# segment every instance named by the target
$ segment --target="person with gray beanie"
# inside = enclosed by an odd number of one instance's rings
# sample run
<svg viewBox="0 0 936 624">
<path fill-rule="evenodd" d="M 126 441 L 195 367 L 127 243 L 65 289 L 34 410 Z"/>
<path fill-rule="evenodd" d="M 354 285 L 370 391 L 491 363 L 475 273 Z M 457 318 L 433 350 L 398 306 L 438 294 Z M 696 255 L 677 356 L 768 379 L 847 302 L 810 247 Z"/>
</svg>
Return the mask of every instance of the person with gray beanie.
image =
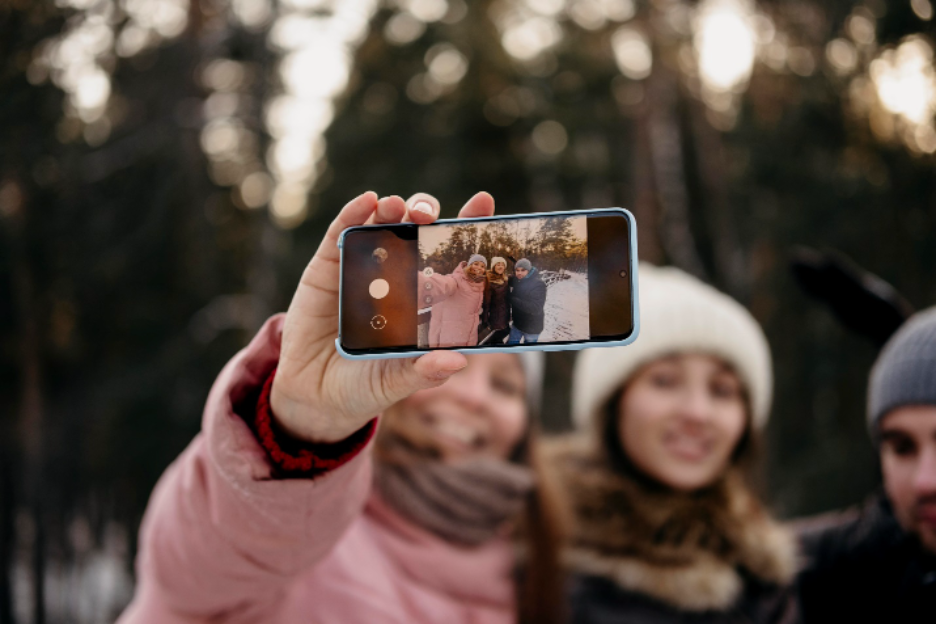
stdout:
<svg viewBox="0 0 936 624">
<path fill-rule="evenodd" d="M 789 622 L 796 613 L 790 585 L 795 573 L 795 536 L 772 518 L 748 482 L 756 452 L 756 439 L 768 420 L 773 380 L 769 347 L 760 326 L 743 305 L 680 270 L 641 263 L 639 270 L 641 333 L 630 346 L 582 350 L 575 364 L 573 388 L 573 420 L 578 432 L 550 444 L 548 457 L 559 473 L 577 523 L 563 557 L 571 576 L 569 599 L 572 620 L 578 624 L 629 622 L 640 624 L 672 623 Z"/>
<path fill-rule="evenodd" d="M 544 328 L 545 319 L 546 285 L 542 280 L 538 270 L 527 258 L 522 258 L 514 266 L 514 276 L 510 277 L 508 282 L 510 290 L 509 300 L 511 309 L 512 323 L 506 344 L 518 344 L 522 341 L 527 344 L 536 343 Z"/>
<path fill-rule="evenodd" d="M 870 436 L 879 455 L 884 490 L 859 509 L 822 516 L 802 523 L 801 534 L 806 562 L 797 582 L 802 620 L 808 624 L 840 621 L 897 622 L 909 624 L 936 622 L 936 307 L 914 314 L 885 344 L 870 373 L 867 401 L 867 419 Z"/>
</svg>

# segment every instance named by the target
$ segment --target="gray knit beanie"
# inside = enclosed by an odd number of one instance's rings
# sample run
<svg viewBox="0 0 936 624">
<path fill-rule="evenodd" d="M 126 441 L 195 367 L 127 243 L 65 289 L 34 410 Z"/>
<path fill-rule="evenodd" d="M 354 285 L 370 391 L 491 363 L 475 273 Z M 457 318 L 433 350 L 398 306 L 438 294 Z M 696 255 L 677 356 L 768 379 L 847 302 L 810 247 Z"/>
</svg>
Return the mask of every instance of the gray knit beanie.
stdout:
<svg viewBox="0 0 936 624">
<path fill-rule="evenodd" d="M 479 254 L 473 254 L 468 261 L 469 266 L 475 262 L 479 261 L 483 263 L 487 268 L 487 260 L 483 255 Z"/>
<path fill-rule="evenodd" d="M 872 437 L 876 437 L 878 426 L 882 418 L 893 409 L 909 405 L 936 405 L 936 306 L 913 315 L 890 339 L 882 350 L 870 374 L 868 393 L 868 424 Z"/>
<path fill-rule="evenodd" d="M 532 266 L 531 262 L 527 258 L 522 258 L 516 263 L 515 268 L 523 269 L 528 271 L 531 270 Z"/>
</svg>

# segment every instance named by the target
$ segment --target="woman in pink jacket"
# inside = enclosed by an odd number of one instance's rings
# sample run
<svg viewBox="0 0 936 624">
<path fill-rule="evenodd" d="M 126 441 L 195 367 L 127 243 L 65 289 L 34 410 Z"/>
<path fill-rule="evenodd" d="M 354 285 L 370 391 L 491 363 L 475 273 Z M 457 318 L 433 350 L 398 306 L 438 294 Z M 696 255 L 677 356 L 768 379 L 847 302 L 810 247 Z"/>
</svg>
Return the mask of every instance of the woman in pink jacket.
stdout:
<svg viewBox="0 0 936 624">
<path fill-rule="evenodd" d="M 529 415 L 539 360 L 510 354 L 472 355 L 440 350 L 417 358 L 360 362 L 342 359 L 336 352 L 338 289 L 337 236 L 347 227 L 364 223 L 433 222 L 440 209 L 434 198 L 420 194 L 409 201 L 367 193 L 350 202 L 337 217 L 304 274 L 287 314 L 271 319 L 248 346 L 220 374 L 207 400 L 201 432 L 164 474 L 153 493 L 140 530 L 136 596 L 118 622 L 172 624 L 203 622 L 297 624 L 377 624 L 557 622 L 562 596 L 556 561 L 558 523 L 544 474 L 536 463 Z M 493 214 L 493 199 L 479 193 L 461 211 L 462 218 Z M 515 555 L 517 539 L 524 540 L 522 566 Z M 383 423 L 375 437 L 377 414 Z"/>
<path fill-rule="evenodd" d="M 428 276 L 420 271 L 418 287 L 422 300 L 421 305 L 432 307 L 429 331 L 429 346 L 433 348 L 440 347 L 460 347 L 478 345 L 478 326 L 483 303 L 486 278 L 487 261 L 481 254 L 473 254 L 467 262 L 462 261 L 450 275 L 433 274 Z"/>
</svg>

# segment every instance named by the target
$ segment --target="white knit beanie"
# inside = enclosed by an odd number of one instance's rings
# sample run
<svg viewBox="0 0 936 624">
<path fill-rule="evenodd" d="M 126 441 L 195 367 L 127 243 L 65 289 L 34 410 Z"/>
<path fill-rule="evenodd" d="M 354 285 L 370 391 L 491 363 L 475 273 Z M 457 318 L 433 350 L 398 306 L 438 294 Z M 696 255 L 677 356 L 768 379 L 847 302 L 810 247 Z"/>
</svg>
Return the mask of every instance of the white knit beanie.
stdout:
<svg viewBox="0 0 936 624">
<path fill-rule="evenodd" d="M 506 269 L 507 263 L 505 259 L 501 257 L 495 257 L 491 259 L 490 268 L 493 270 L 496 265 L 496 264 L 501 263 L 505 265 L 505 269 Z"/>
<path fill-rule="evenodd" d="M 760 326 L 747 310 L 732 298 L 678 269 L 641 263 L 638 272 L 639 284 L 640 334 L 633 344 L 622 347 L 583 349 L 576 362 L 573 387 L 573 422 L 578 429 L 585 429 L 597 422 L 598 414 L 610 398 L 640 367 L 666 355 L 678 353 L 703 353 L 720 357 L 733 367 L 747 390 L 751 402 L 753 426 L 760 430 L 767 422 L 773 383 L 769 346 Z"/>
</svg>

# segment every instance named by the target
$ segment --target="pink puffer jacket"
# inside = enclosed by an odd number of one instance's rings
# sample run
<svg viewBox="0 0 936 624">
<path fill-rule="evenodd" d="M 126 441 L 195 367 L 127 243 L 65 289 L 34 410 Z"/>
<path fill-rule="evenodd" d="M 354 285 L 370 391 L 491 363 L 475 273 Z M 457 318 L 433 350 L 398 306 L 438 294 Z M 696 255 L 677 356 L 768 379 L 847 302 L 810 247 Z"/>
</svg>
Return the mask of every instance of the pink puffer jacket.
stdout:
<svg viewBox="0 0 936 624">
<path fill-rule="evenodd" d="M 153 492 L 140 532 L 140 550 L 137 561 L 138 586 L 132 603 L 118 621 L 122 624 L 240 623 L 287 624 L 470 624 L 506 624 L 515 620 L 514 556 L 509 542 L 498 540 L 476 548 L 461 548 L 444 541 L 403 519 L 371 492 L 370 444 L 348 462 L 314 479 L 276 479 L 268 455 L 235 408 L 257 393 L 277 363 L 283 317 L 270 319 L 255 339 L 224 368 L 210 393 L 203 418 L 202 432 L 166 471 Z"/>
<path fill-rule="evenodd" d="M 428 277 L 420 271 L 418 282 L 420 297 L 419 308 L 431 306 L 432 310 L 429 331 L 429 347 L 473 346 L 477 344 L 479 318 L 482 308 L 485 282 L 472 282 L 466 275 L 464 261 L 449 275 L 434 274 Z"/>
</svg>

